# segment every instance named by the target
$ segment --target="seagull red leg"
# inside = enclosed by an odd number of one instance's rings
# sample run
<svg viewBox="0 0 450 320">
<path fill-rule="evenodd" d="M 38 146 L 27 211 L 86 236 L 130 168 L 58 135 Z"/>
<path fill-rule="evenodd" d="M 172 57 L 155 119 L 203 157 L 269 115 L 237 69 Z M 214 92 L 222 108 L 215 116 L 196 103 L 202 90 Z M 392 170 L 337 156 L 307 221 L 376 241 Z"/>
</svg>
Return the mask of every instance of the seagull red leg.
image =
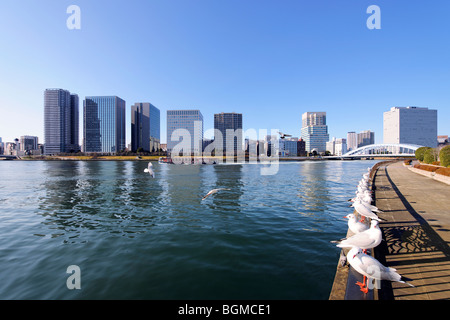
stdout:
<svg viewBox="0 0 450 320">
<path fill-rule="evenodd" d="M 363 276 L 363 283 L 359 282 L 360 281 L 356 282 L 356 285 L 360 286 L 360 290 L 364 293 L 368 293 L 368 287 L 366 283 L 367 276 Z"/>
</svg>

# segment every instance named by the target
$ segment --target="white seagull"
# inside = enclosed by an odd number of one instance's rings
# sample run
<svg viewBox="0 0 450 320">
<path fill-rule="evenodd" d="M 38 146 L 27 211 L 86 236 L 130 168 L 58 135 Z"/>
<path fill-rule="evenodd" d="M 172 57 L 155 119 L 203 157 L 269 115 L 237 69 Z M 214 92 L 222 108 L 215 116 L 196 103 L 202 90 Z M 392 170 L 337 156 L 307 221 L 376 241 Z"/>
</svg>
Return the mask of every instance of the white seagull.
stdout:
<svg viewBox="0 0 450 320">
<path fill-rule="evenodd" d="M 377 247 L 381 243 L 382 239 L 382 233 L 378 225 L 378 221 L 372 219 L 370 228 L 364 231 L 358 233 L 348 238 L 343 239 L 339 241 L 331 241 L 334 243 L 339 243 L 335 246 L 342 248 L 356 247 L 367 250 L 367 249 L 371 249 Z"/>
<path fill-rule="evenodd" d="M 362 216 L 379 221 L 380 221 L 384 220 L 380 218 L 374 213 L 360 202 L 353 202 L 351 206 L 354 207 L 357 212 Z"/>
<path fill-rule="evenodd" d="M 151 162 L 150 163 L 149 161 L 148 166 L 145 170 L 144 168 L 144 172 L 148 173 L 147 172 L 154 178 L 155 176 L 155 174 L 152 168 L 153 166 Z"/>
<path fill-rule="evenodd" d="M 370 204 L 369 202 L 365 201 L 360 198 L 356 198 L 354 202 L 355 203 L 360 204 L 366 207 L 368 210 L 379 213 L 384 213 L 379 208 L 375 206 Z"/>
<path fill-rule="evenodd" d="M 349 214 L 343 218 L 348 218 L 348 226 L 351 231 L 355 234 L 365 231 L 369 228 L 369 226 L 365 224 L 358 221 L 356 216 L 353 214 Z"/>
<path fill-rule="evenodd" d="M 213 189 L 208 192 L 202 199 L 202 201 L 204 200 L 211 195 L 216 193 L 222 190 L 230 190 L 232 189 L 222 188 L 216 188 L 218 189 Z"/>
<path fill-rule="evenodd" d="M 280 134 L 280 138 L 283 139 L 286 137 L 290 137 L 293 135 L 283 133 L 281 132 L 277 132 Z"/>
<path fill-rule="evenodd" d="M 366 278 L 370 279 L 381 280 L 386 280 L 408 284 L 409 286 L 414 287 L 412 284 L 406 282 L 407 279 L 396 272 L 396 269 L 390 267 L 386 267 L 373 257 L 362 252 L 361 248 L 353 247 L 347 254 L 347 260 L 352 267 L 359 273 L 365 277 L 363 283 L 357 282 L 355 283 L 360 286 L 362 292 L 367 293 L 368 289 L 366 282 Z"/>
</svg>

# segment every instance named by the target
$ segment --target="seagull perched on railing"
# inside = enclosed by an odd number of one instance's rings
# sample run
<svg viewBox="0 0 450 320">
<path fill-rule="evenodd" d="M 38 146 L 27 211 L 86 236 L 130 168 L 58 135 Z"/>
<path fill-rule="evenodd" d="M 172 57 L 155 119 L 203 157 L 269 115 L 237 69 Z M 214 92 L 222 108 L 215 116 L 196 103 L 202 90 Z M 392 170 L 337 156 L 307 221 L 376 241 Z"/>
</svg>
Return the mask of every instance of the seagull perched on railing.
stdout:
<svg viewBox="0 0 450 320">
<path fill-rule="evenodd" d="M 201 199 L 204 200 L 211 195 L 216 193 L 222 190 L 230 190 L 232 189 L 222 188 L 216 188 L 218 189 L 213 189 L 208 192 L 208 193 Z"/>
<path fill-rule="evenodd" d="M 390 267 L 386 267 L 373 257 L 365 253 L 359 247 L 353 247 L 347 254 L 347 261 L 356 271 L 362 275 L 364 279 L 363 283 L 357 282 L 355 283 L 360 286 L 362 292 L 367 293 L 368 291 L 368 282 L 366 285 L 366 279 L 385 280 L 404 283 L 412 287 L 415 287 L 411 284 L 406 282 L 406 280 L 411 280 L 402 276 L 396 272 L 396 269 Z"/>
<path fill-rule="evenodd" d="M 369 226 L 363 223 L 359 222 L 354 214 L 348 214 L 348 215 L 343 218 L 345 218 L 349 219 L 348 222 L 348 226 L 351 231 L 355 234 L 357 234 L 366 230 L 370 227 Z"/>
<path fill-rule="evenodd" d="M 382 233 L 378 225 L 378 220 L 372 220 L 370 228 L 364 231 L 358 233 L 348 238 L 343 239 L 338 241 L 331 241 L 338 244 L 336 246 L 341 248 L 356 247 L 367 250 L 367 249 L 371 249 L 377 247 L 381 243 L 382 239 Z"/>
</svg>

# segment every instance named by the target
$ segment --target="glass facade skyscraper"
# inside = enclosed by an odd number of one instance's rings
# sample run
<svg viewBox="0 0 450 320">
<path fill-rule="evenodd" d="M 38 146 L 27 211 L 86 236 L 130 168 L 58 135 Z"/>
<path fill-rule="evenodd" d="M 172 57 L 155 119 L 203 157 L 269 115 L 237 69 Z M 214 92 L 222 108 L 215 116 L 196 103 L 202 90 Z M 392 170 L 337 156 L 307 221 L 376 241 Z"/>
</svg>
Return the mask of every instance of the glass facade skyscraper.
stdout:
<svg viewBox="0 0 450 320">
<path fill-rule="evenodd" d="M 135 151 L 141 147 L 144 151 L 154 152 L 160 150 L 160 110 L 151 104 L 149 103 L 136 103 L 131 106 L 131 147 L 132 151 Z"/>
<path fill-rule="evenodd" d="M 84 110 L 83 129 L 83 134 L 84 152 L 115 153 L 125 149 L 126 138 L 125 123 L 125 101 L 116 96 L 91 96 L 85 98 L 83 105 Z"/>
<path fill-rule="evenodd" d="M 326 112 L 305 112 L 302 116 L 302 121 L 301 136 L 305 143 L 305 148 L 307 152 L 311 152 L 315 151 L 318 153 L 322 153 L 326 151 L 326 143 L 329 139 L 328 128 L 326 124 Z"/>
<path fill-rule="evenodd" d="M 170 155 L 174 147 L 183 148 L 183 152 L 189 152 L 196 154 L 201 154 L 203 142 L 203 116 L 199 110 L 167 110 L 167 150 Z M 190 139 L 186 141 L 185 138 L 180 137 L 184 133 L 189 133 Z"/>
<path fill-rule="evenodd" d="M 79 122 L 78 97 L 75 93 L 71 95 L 68 90 L 60 89 L 46 89 L 44 93 L 44 154 L 55 154 L 65 152 L 74 152 L 79 151 L 79 144 L 78 140 L 79 128 L 78 130 Z"/>
<path fill-rule="evenodd" d="M 214 129 L 220 131 L 221 135 L 222 143 L 220 141 L 216 141 L 216 155 L 221 154 L 225 155 L 228 152 L 232 151 L 236 156 L 238 151 L 243 151 L 242 138 L 242 114 L 238 113 L 220 113 L 218 114 L 214 114 Z M 227 130 L 232 130 L 230 131 L 237 136 L 233 136 L 233 140 L 227 141 Z M 215 141 L 220 137 L 216 137 L 216 133 L 215 132 Z"/>
</svg>

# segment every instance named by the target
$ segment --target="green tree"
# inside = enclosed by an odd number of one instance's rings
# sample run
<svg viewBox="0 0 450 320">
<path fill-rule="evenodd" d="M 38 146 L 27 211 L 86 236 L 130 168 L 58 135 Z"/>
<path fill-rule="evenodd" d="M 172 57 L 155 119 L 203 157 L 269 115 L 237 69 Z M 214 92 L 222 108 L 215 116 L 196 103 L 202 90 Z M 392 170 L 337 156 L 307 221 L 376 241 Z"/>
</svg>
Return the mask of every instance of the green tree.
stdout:
<svg viewBox="0 0 450 320">
<path fill-rule="evenodd" d="M 438 161 L 439 153 L 437 149 L 432 148 L 428 148 L 425 152 L 423 157 L 423 161 L 428 164 L 432 164 L 433 162 Z"/>
<path fill-rule="evenodd" d="M 418 148 L 415 152 L 415 155 L 416 159 L 422 162 L 423 160 L 424 162 L 424 158 L 425 152 L 429 149 L 433 149 L 429 147 L 422 147 Z"/>
<path fill-rule="evenodd" d="M 439 157 L 441 166 L 448 167 L 450 166 L 450 145 L 449 145 L 442 148 L 439 153 Z"/>
</svg>

